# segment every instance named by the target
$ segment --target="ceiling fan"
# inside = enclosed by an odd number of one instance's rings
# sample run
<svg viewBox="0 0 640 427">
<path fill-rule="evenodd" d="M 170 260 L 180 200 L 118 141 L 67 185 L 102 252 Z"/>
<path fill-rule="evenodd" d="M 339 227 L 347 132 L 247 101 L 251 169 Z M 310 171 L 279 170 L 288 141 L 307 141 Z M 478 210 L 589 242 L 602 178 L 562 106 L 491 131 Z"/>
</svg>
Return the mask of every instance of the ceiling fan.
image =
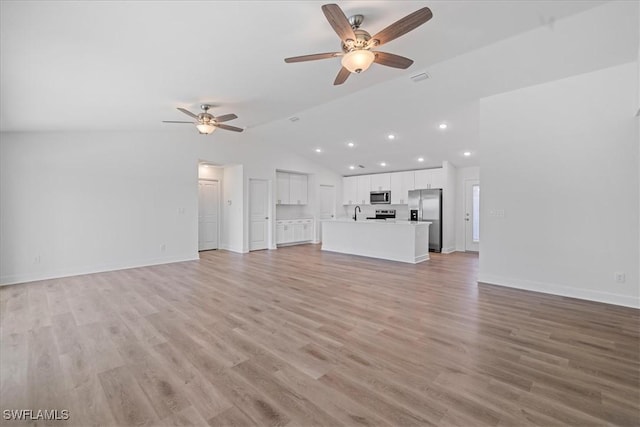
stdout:
<svg viewBox="0 0 640 427">
<path fill-rule="evenodd" d="M 183 123 L 194 124 L 200 134 L 211 134 L 217 128 L 238 132 L 242 132 L 244 129 L 237 127 L 223 124 L 221 123 L 238 118 L 235 114 L 227 114 L 219 116 L 214 116 L 207 111 L 213 106 L 206 104 L 202 104 L 201 108 L 204 112 L 197 114 L 197 115 L 183 108 L 176 108 L 180 111 L 196 120 L 197 121 L 163 121 L 163 123 Z"/>
<path fill-rule="evenodd" d="M 344 13 L 337 4 L 327 4 L 322 6 L 322 11 L 332 27 L 342 41 L 342 52 L 333 52 L 308 55 L 286 58 L 285 63 L 291 63 L 309 61 L 338 57 L 342 57 L 342 67 L 338 73 L 333 84 L 338 85 L 343 84 L 351 73 L 360 73 L 368 68 L 373 62 L 387 66 L 406 70 L 414 61 L 398 55 L 384 52 L 374 51 L 372 49 L 389 42 L 413 30 L 431 19 L 433 15 L 430 9 L 426 7 L 420 9 L 395 22 L 372 36 L 360 27 L 364 19 L 364 15 L 355 15 L 347 19 Z"/>
</svg>

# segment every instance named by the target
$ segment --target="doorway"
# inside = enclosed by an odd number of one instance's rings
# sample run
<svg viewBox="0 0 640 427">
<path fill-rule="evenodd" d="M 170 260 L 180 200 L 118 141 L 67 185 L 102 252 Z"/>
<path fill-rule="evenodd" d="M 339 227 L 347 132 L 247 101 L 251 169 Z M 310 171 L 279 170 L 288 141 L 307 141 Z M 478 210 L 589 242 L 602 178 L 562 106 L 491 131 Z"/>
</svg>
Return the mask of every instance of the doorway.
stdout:
<svg viewBox="0 0 640 427">
<path fill-rule="evenodd" d="M 320 206 L 319 213 L 318 230 L 319 234 L 317 238 L 318 242 L 322 240 L 322 221 L 335 219 L 336 199 L 335 187 L 332 185 L 328 185 L 320 184 Z"/>
<path fill-rule="evenodd" d="M 480 232 L 480 184 L 479 180 L 466 180 L 465 185 L 465 251 L 479 252 Z"/>
<path fill-rule="evenodd" d="M 219 221 L 219 182 L 215 180 L 208 180 L 200 179 L 198 182 L 198 251 L 218 249 Z"/>
<path fill-rule="evenodd" d="M 249 238 L 249 251 L 268 249 L 269 245 L 270 216 L 269 213 L 269 180 L 255 179 L 250 178 L 249 183 L 249 213 L 250 217 Z"/>
</svg>

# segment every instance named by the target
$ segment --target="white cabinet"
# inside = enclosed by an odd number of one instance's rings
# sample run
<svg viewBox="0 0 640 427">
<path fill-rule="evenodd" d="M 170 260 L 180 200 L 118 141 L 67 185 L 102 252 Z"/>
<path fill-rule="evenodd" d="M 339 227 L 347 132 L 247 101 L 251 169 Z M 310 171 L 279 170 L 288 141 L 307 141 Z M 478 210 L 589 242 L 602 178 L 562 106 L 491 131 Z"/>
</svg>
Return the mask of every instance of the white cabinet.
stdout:
<svg viewBox="0 0 640 427">
<path fill-rule="evenodd" d="M 282 172 L 276 172 L 277 190 L 277 195 L 276 200 L 277 204 L 286 205 L 292 204 L 295 205 L 306 205 L 308 202 L 308 177 L 307 175 Z"/>
<path fill-rule="evenodd" d="M 415 171 L 415 189 L 428 189 L 443 188 L 444 184 L 444 173 L 442 168 L 437 168 L 435 169 L 428 169 Z"/>
<path fill-rule="evenodd" d="M 343 205 L 366 205 L 370 204 L 370 191 L 391 191 L 391 204 L 408 204 L 408 192 L 415 189 L 431 189 L 444 188 L 446 180 L 445 174 L 443 168 L 437 168 L 433 169 L 428 169 L 412 171 L 389 173 L 343 177 Z"/>
<path fill-rule="evenodd" d="M 428 188 L 440 189 L 444 188 L 445 180 L 444 170 L 442 168 L 438 168 L 436 169 L 432 169 L 431 182 L 431 186 Z"/>
<path fill-rule="evenodd" d="M 391 187 L 391 173 L 384 173 L 382 174 L 375 174 L 370 176 L 370 191 L 390 191 Z"/>
<path fill-rule="evenodd" d="M 371 179 L 371 175 L 363 175 L 357 177 L 357 196 L 355 204 L 362 205 L 366 205 L 370 204 Z"/>
<path fill-rule="evenodd" d="M 291 220 L 276 220 L 276 242 L 278 245 L 283 244 L 291 244 L 307 242 L 313 240 L 314 219 L 293 219 Z"/>
<path fill-rule="evenodd" d="M 293 242 L 297 242 L 305 240 L 303 239 L 304 225 L 302 224 L 302 220 L 297 220 L 293 225 Z"/>
<path fill-rule="evenodd" d="M 284 223 L 285 222 L 277 221 L 276 226 L 276 244 L 280 244 L 284 243 L 284 237 L 285 227 Z"/>
<path fill-rule="evenodd" d="M 289 204 L 290 196 L 290 178 L 288 173 L 278 172 L 276 174 L 276 180 L 277 184 L 276 187 L 277 191 L 277 195 L 276 200 L 277 204 Z"/>
<path fill-rule="evenodd" d="M 313 225 L 313 220 L 304 220 L 307 221 L 303 223 L 303 240 L 305 241 L 309 241 L 313 240 L 313 233 L 314 229 Z"/>
<path fill-rule="evenodd" d="M 290 204 L 305 205 L 307 204 L 308 192 L 308 179 L 307 175 L 295 174 L 289 174 L 290 184 L 290 193 L 289 200 Z"/>
<path fill-rule="evenodd" d="M 350 205 L 357 204 L 356 201 L 358 197 L 357 188 L 357 178 L 359 178 L 355 176 L 349 177 L 343 177 L 343 205 Z"/>
<path fill-rule="evenodd" d="M 414 171 L 402 172 L 392 173 L 390 178 L 391 184 L 391 204 L 408 204 L 408 192 L 415 189 L 415 175 Z"/>
</svg>

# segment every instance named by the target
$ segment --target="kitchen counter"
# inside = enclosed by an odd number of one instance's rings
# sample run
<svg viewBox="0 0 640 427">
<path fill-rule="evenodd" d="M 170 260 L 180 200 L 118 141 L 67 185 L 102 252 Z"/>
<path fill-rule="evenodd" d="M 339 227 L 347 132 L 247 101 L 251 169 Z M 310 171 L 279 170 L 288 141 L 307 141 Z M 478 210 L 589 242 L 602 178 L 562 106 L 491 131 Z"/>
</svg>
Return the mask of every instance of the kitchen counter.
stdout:
<svg viewBox="0 0 640 427">
<path fill-rule="evenodd" d="M 322 222 L 322 250 L 378 258 L 415 264 L 429 259 L 429 230 L 430 222 L 415 222 L 404 220 L 359 220 L 345 219 L 328 220 Z"/>
</svg>

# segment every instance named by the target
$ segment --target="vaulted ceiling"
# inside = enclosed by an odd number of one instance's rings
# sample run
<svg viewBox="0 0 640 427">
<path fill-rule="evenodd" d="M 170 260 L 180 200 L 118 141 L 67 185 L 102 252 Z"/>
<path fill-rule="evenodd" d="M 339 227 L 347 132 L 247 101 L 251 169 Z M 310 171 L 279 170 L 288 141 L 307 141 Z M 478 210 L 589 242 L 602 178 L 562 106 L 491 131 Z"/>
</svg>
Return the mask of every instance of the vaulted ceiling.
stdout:
<svg viewBox="0 0 640 427">
<path fill-rule="evenodd" d="M 162 124 L 161 120 L 181 120 L 187 118 L 174 109 L 179 106 L 197 110 L 199 102 L 213 103 L 215 114 L 236 113 L 239 117 L 232 125 L 248 127 L 244 134 L 230 136 L 218 131 L 208 137 L 214 145 L 219 138 L 238 138 L 284 146 L 346 175 L 348 164 L 367 164 L 369 172 L 379 170 L 378 162 L 387 161 L 394 170 L 418 167 L 414 159 L 423 155 L 430 166 L 448 159 L 459 165 L 477 164 L 477 99 L 484 96 L 633 59 L 637 52 L 638 3 L 622 2 L 605 6 L 603 1 L 347 1 L 338 3 L 348 16 L 357 13 L 366 16 L 362 27 L 373 33 L 422 6 L 433 10 L 433 20 L 380 49 L 412 58 L 416 63 L 405 71 L 375 65 L 338 87 L 331 85 L 340 66 L 338 59 L 285 65 L 284 57 L 339 50 L 339 41 L 319 8 L 325 2 L 303 1 L 273 2 L 113 2 L 3 1 L 1 8 L 1 79 L 0 131 L 134 130 L 194 133 L 194 129 Z M 431 78 L 415 84 L 408 77 L 427 71 Z M 391 131 L 399 136 L 392 144 L 384 136 Z M 436 128 L 441 121 L 450 124 L 445 133 Z M 571 24 L 581 16 L 581 31 Z M 357 147 L 348 150 L 345 142 L 354 141 Z M 471 158 L 461 157 L 462 151 L 472 151 Z M 301 118 L 296 123 L 288 120 L 291 115 Z M 626 40 L 635 31 L 635 41 Z M 557 47 L 539 51 L 540 46 Z M 312 151 L 321 146 L 323 154 Z"/>
</svg>

